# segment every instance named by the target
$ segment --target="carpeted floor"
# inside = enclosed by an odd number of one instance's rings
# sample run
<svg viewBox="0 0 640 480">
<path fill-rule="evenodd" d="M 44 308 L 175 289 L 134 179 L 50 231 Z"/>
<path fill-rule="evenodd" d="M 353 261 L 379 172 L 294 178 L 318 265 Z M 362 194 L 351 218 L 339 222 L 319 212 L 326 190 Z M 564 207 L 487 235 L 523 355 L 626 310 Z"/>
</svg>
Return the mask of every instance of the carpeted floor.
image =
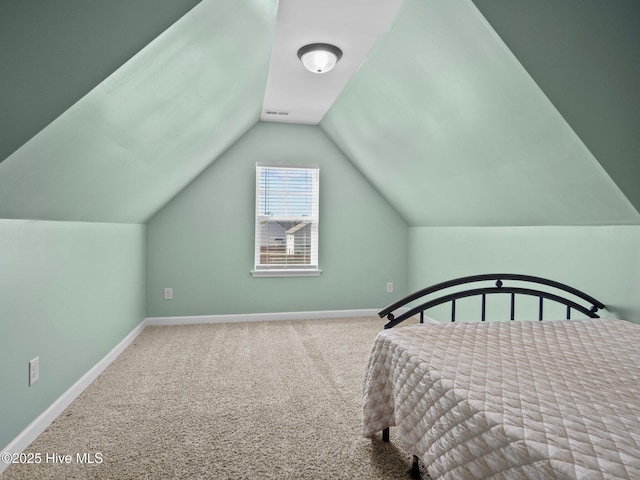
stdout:
<svg viewBox="0 0 640 480">
<path fill-rule="evenodd" d="M 95 380 L 24 453 L 40 454 L 41 464 L 9 466 L 2 479 L 175 479 L 407 479 L 412 458 L 400 449 L 393 428 L 390 443 L 383 443 L 380 438 L 366 439 L 361 436 L 361 394 L 365 366 L 372 343 L 383 323 L 379 318 L 363 318 L 200 325 L 172 327 L 147 327 L 127 350 Z M 60 462 L 64 455 L 70 455 L 71 464 Z"/>
</svg>

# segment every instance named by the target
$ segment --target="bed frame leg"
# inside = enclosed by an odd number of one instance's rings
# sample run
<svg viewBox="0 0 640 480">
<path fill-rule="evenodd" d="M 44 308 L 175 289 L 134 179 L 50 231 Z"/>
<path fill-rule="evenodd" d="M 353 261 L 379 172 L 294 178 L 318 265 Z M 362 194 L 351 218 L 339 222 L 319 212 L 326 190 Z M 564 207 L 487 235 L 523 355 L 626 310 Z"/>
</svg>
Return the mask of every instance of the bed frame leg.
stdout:
<svg viewBox="0 0 640 480">
<path fill-rule="evenodd" d="M 419 466 L 419 458 L 415 455 L 413 455 L 413 458 L 411 470 L 410 474 L 411 478 L 416 479 L 421 479 L 421 476 Z"/>
<path fill-rule="evenodd" d="M 411 478 L 421 480 L 421 476 L 419 466 L 419 458 L 415 455 L 413 455 L 412 466 L 410 472 Z M 390 436 L 390 431 L 389 427 L 382 430 L 382 442 L 390 442 L 389 434 Z"/>
</svg>

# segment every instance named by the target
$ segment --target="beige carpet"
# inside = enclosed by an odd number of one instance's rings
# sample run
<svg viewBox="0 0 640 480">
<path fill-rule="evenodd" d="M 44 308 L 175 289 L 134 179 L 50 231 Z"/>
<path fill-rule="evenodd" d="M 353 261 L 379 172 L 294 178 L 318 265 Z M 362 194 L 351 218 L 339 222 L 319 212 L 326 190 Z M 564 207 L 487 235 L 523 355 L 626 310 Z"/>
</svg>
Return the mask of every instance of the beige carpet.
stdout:
<svg viewBox="0 0 640 480">
<path fill-rule="evenodd" d="M 160 479 L 164 478 L 249 479 L 407 479 L 411 457 L 399 449 L 395 433 L 391 428 L 391 443 L 361 437 L 361 393 L 365 366 L 374 337 L 382 328 L 383 320 L 364 318 L 246 323 L 168 327 L 147 327 L 127 350 L 35 440 L 25 452 L 41 454 L 42 463 L 35 465 L 12 465 L 3 473 L 3 479 Z M 46 454 L 71 455 L 71 463 L 45 463 Z M 102 463 L 78 463 L 77 453 L 91 459 Z"/>
</svg>

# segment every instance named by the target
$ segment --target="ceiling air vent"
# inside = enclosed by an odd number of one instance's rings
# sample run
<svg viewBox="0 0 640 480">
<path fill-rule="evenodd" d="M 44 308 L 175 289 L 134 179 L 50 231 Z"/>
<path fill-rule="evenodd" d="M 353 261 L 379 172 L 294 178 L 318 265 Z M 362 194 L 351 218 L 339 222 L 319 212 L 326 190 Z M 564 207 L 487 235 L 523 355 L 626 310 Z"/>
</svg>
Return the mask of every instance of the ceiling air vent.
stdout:
<svg viewBox="0 0 640 480">
<path fill-rule="evenodd" d="M 269 110 L 265 110 L 265 115 L 274 116 L 288 116 L 290 112 L 289 111 Z"/>
</svg>

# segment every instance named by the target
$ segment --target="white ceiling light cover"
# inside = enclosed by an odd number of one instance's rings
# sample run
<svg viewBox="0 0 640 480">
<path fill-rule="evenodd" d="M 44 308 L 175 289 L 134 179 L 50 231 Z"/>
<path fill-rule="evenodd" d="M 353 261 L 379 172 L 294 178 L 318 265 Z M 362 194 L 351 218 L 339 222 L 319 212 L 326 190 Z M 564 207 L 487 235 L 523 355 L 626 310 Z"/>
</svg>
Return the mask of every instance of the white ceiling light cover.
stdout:
<svg viewBox="0 0 640 480">
<path fill-rule="evenodd" d="M 304 124 L 318 124 L 351 77 L 364 60 L 373 44 L 385 31 L 404 0 L 295 0 L 279 0 L 275 32 L 267 83 L 260 120 Z M 313 75 L 301 66 L 300 49 L 320 42 L 339 47 L 342 54 L 337 65 L 330 73 L 317 74 L 319 69 L 326 73 L 330 64 L 317 64 Z"/>
<path fill-rule="evenodd" d="M 342 51 L 338 48 L 332 45 L 326 44 L 310 44 L 299 49 L 298 56 L 306 69 L 313 73 L 326 73 L 332 70 L 342 55 Z"/>
</svg>

